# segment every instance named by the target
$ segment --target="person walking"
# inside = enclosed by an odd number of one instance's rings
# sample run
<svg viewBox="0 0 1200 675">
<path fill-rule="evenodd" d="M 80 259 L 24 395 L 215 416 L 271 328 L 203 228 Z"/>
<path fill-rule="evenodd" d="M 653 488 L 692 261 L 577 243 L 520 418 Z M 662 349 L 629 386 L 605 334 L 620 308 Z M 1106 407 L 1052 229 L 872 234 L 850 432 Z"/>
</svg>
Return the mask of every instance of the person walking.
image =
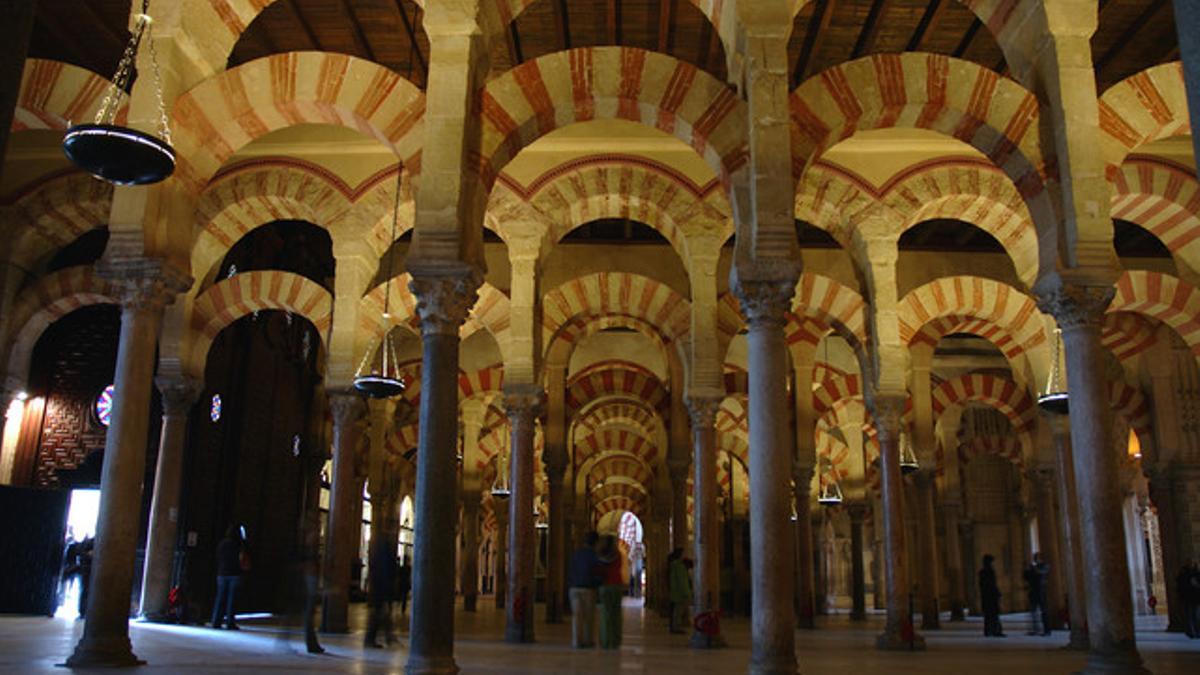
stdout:
<svg viewBox="0 0 1200 675">
<path fill-rule="evenodd" d="M 599 593 L 601 621 L 600 626 L 600 648 L 605 649 L 616 649 L 620 647 L 622 627 L 622 599 L 625 589 L 624 566 L 616 538 L 611 535 L 605 535 L 602 540 L 598 554 L 602 571 L 602 580 Z"/>
<path fill-rule="evenodd" d="M 994 557 L 990 554 L 984 554 L 982 561 L 982 568 L 978 574 L 978 579 L 981 603 L 984 616 L 984 635 L 994 637 L 1005 637 L 999 617 L 1001 592 L 998 587 L 996 575 L 993 565 Z"/>
<path fill-rule="evenodd" d="M 577 649 L 594 647 L 595 642 L 595 622 L 597 602 L 597 590 L 600 585 L 600 563 L 597 553 L 599 536 L 592 530 L 585 535 L 583 545 L 572 554 L 568 569 L 569 600 L 572 612 L 572 647 Z"/>
<path fill-rule="evenodd" d="M 400 605 L 402 616 L 406 615 L 409 594 L 411 590 L 411 568 L 406 562 L 400 564 L 398 569 L 396 597 Z"/>
<path fill-rule="evenodd" d="M 688 611 L 693 593 L 691 579 L 686 562 L 683 558 L 683 548 L 675 548 L 668 557 L 669 596 L 670 604 L 670 617 L 669 622 L 670 632 L 674 634 L 686 634 L 685 626 L 688 622 Z"/>
<path fill-rule="evenodd" d="M 1024 574 L 1030 610 L 1031 620 L 1029 635 L 1041 635 L 1045 636 L 1051 634 L 1047 604 L 1047 583 L 1049 571 L 1049 566 L 1044 561 L 1040 552 L 1034 554 L 1033 561 Z M 1041 623 L 1041 630 L 1038 629 L 1039 618 Z"/>
<path fill-rule="evenodd" d="M 395 641 L 392 616 L 392 605 L 397 587 L 398 567 L 394 554 L 384 542 L 373 542 L 369 574 L 369 599 L 370 611 L 367 631 L 364 637 L 364 647 L 381 648 L 385 645 L 378 643 L 378 636 L 381 630 L 388 645 Z"/>
<path fill-rule="evenodd" d="M 239 630 L 235 614 L 235 604 L 236 596 L 244 572 L 249 570 L 250 564 L 240 527 L 230 525 L 217 548 L 217 590 L 211 620 L 212 627 L 218 629 L 225 627 L 229 630 Z"/>
<path fill-rule="evenodd" d="M 1200 567 L 1194 559 L 1183 566 L 1176 578 L 1177 592 L 1184 609 L 1185 621 L 1185 632 L 1189 638 L 1195 639 L 1200 638 Z"/>
</svg>

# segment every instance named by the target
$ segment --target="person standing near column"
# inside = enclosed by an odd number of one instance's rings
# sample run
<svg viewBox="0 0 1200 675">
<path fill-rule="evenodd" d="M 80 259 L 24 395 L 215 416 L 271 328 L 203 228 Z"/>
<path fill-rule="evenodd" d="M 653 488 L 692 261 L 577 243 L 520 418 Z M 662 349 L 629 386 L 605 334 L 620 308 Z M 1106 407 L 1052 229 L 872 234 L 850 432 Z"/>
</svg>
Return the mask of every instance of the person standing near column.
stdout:
<svg viewBox="0 0 1200 675">
<path fill-rule="evenodd" d="M 1031 619 L 1031 626 L 1028 635 L 1050 635 L 1051 632 L 1046 597 L 1046 588 L 1049 571 L 1048 565 L 1043 561 L 1041 553 L 1034 553 L 1033 562 L 1024 572 L 1024 578 L 1027 588 Z M 1041 624 L 1041 631 L 1038 630 L 1039 617 Z"/>
<path fill-rule="evenodd" d="M 217 548 L 217 590 L 211 620 L 211 626 L 216 629 L 221 629 L 223 624 L 230 630 L 239 630 L 235 615 L 235 606 L 237 590 L 240 586 L 242 573 L 249 569 L 249 559 L 245 551 L 240 529 L 236 526 L 230 525 Z"/>
<path fill-rule="evenodd" d="M 602 649 L 616 649 L 620 647 L 622 635 L 622 598 L 625 591 L 624 563 L 615 535 L 605 535 L 601 540 L 598 555 L 600 563 L 601 583 L 599 592 L 601 621 L 600 630 L 600 645 Z"/>
<path fill-rule="evenodd" d="M 674 634 L 686 634 L 685 626 L 688 620 L 690 602 L 693 594 L 693 590 L 688 566 L 683 557 L 683 548 L 675 548 L 669 556 L 670 614 L 670 632 Z"/>
<path fill-rule="evenodd" d="M 595 622 L 597 599 L 597 591 L 600 584 L 599 570 L 600 562 L 596 552 L 599 536 L 592 530 L 585 535 L 583 546 L 575 551 L 570 561 L 568 578 L 570 603 L 572 612 L 572 647 L 577 649 L 590 648 L 595 645 Z"/>
<path fill-rule="evenodd" d="M 1006 637 L 1003 631 L 999 617 L 1000 613 L 1000 601 L 1001 593 L 998 587 L 996 575 L 993 565 L 994 557 L 990 554 L 984 554 L 982 561 L 982 568 L 978 573 L 979 583 L 980 601 L 984 617 L 984 635 L 991 637 Z"/>
</svg>

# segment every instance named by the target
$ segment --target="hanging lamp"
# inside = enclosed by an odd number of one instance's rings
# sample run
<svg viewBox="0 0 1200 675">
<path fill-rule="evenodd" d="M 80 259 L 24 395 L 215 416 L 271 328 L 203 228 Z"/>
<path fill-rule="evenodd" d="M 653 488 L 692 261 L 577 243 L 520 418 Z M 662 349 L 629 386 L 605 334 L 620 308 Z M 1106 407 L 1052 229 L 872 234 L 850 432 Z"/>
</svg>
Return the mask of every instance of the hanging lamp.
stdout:
<svg viewBox="0 0 1200 675">
<path fill-rule="evenodd" d="M 384 283 L 385 289 L 385 303 L 382 315 L 385 324 L 384 335 L 368 349 L 354 377 L 353 384 L 356 389 L 369 397 L 380 399 L 393 397 L 402 393 L 406 387 L 399 371 L 399 362 L 391 324 L 390 305 L 390 291 L 393 279 L 393 264 L 394 256 L 391 248 L 395 241 L 398 217 L 402 175 L 401 169 L 398 165 L 396 190 L 394 199 L 391 235 L 387 252 L 387 272 Z"/>
<path fill-rule="evenodd" d="M 920 467 L 912 445 L 911 434 L 906 430 L 901 430 L 899 442 L 900 448 L 900 470 L 903 475 L 907 475 L 917 471 Z"/>
<path fill-rule="evenodd" d="M 1055 336 L 1054 355 L 1049 376 L 1045 390 L 1038 396 L 1038 406 L 1047 413 L 1058 415 L 1066 415 L 1069 411 L 1069 396 L 1066 384 L 1062 358 L 1063 344 L 1062 340 L 1061 329 L 1055 329 Z"/>
<path fill-rule="evenodd" d="M 160 182 L 173 174 L 176 163 L 162 90 L 161 76 L 152 34 L 152 19 L 148 14 L 149 0 L 143 0 L 141 13 L 137 15 L 135 27 L 93 123 L 75 124 L 67 129 L 62 144 L 64 153 L 73 163 L 96 177 L 118 185 L 145 185 Z M 121 96 L 129 84 L 138 50 L 144 36 L 148 38 L 149 52 L 159 116 L 157 134 L 151 134 L 115 123 Z"/>
<path fill-rule="evenodd" d="M 822 467 L 820 485 L 820 489 L 817 500 L 820 505 L 829 507 L 840 505 L 844 500 L 843 494 L 834 469 L 831 462 L 828 463 L 828 471 L 823 467 L 827 462 L 822 462 Z"/>
<path fill-rule="evenodd" d="M 505 500 L 511 496 L 511 489 L 508 482 L 507 462 L 502 454 L 497 460 L 497 474 L 490 491 L 491 494 L 494 499 Z"/>
</svg>

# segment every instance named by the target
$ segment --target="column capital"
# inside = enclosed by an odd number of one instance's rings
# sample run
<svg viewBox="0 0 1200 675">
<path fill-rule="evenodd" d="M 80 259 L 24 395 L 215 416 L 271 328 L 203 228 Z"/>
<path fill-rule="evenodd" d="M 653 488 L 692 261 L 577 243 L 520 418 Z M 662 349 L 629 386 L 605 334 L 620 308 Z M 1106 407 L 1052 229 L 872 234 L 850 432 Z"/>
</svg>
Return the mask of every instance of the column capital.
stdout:
<svg viewBox="0 0 1200 675">
<path fill-rule="evenodd" d="M 1066 331 L 1078 328 L 1100 328 L 1105 311 L 1115 296 L 1115 288 L 1112 283 L 1094 282 L 1088 283 L 1064 279 L 1061 275 L 1055 274 L 1039 282 L 1034 288 L 1038 308 L 1043 312 L 1051 315 L 1062 330 Z"/>
<path fill-rule="evenodd" d="M 416 311 L 420 320 L 423 335 L 457 335 L 478 298 L 478 290 L 482 282 L 482 276 L 476 268 L 465 264 L 448 267 L 438 266 L 433 270 L 424 265 L 410 263 L 408 266 L 413 275 L 408 287 L 417 299 Z"/>
<path fill-rule="evenodd" d="M 845 507 L 852 522 L 855 522 L 861 524 L 865 519 L 870 510 L 867 504 L 860 502 L 850 502 Z"/>
<path fill-rule="evenodd" d="M 867 403 L 875 423 L 876 429 L 881 441 L 888 439 L 898 439 L 902 427 L 903 415 L 908 400 L 904 395 L 887 394 L 889 395 L 877 394 L 868 397 Z"/>
<path fill-rule="evenodd" d="M 342 427 L 355 422 L 366 413 L 366 405 L 360 396 L 346 392 L 331 392 L 328 396 L 328 400 L 335 427 Z"/>
<path fill-rule="evenodd" d="M 686 396 L 685 401 L 691 422 L 694 427 L 707 429 L 714 427 L 716 414 L 723 400 L 723 392 L 711 391 L 693 393 Z"/>
<path fill-rule="evenodd" d="M 154 382 L 160 393 L 164 415 L 170 417 L 185 416 L 196 401 L 203 387 L 201 382 L 196 378 L 188 376 L 156 376 Z"/>
<path fill-rule="evenodd" d="M 138 258 L 116 261 L 102 260 L 96 264 L 96 274 L 115 287 L 118 303 L 125 309 L 162 312 L 166 306 L 173 303 L 177 295 L 186 291 L 192 286 L 193 279 L 187 272 L 160 259 L 152 258 Z"/>
<path fill-rule="evenodd" d="M 746 318 L 748 326 L 752 329 L 772 326 L 780 328 L 786 324 L 786 313 L 791 309 L 795 288 L 796 280 L 790 277 L 763 280 L 743 278 L 739 277 L 732 289 L 740 304 L 741 311 Z"/>
<path fill-rule="evenodd" d="M 669 476 L 671 481 L 680 485 L 685 485 L 689 472 L 691 464 L 691 460 L 686 458 L 682 459 L 672 458 L 667 460 Z"/>
<path fill-rule="evenodd" d="M 504 386 L 504 397 L 505 411 L 511 422 L 524 421 L 530 421 L 535 417 L 540 416 L 545 403 L 545 391 L 540 385 L 530 384 Z"/>
</svg>

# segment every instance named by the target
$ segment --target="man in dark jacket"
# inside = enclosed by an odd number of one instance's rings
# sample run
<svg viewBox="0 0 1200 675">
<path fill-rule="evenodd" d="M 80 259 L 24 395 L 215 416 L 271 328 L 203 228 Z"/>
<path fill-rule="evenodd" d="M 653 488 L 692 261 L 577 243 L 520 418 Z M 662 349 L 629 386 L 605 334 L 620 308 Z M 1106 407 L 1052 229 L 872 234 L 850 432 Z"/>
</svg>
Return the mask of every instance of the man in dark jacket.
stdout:
<svg viewBox="0 0 1200 675">
<path fill-rule="evenodd" d="M 1049 612 L 1047 606 L 1047 582 L 1049 569 L 1040 552 L 1034 554 L 1033 562 L 1024 572 L 1024 580 L 1026 584 L 1031 616 L 1031 623 L 1029 635 L 1050 635 Z M 1041 622 L 1041 630 L 1038 629 L 1039 618 Z"/>
<path fill-rule="evenodd" d="M 217 548 L 217 589 L 211 620 L 212 628 L 221 628 L 223 623 L 229 630 L 238 630 L 235 614 L 235 599 L 246 563 L 244 559 L 244 545 L 239 527 L 230 526 Z"/>
<path fill-rule="evenodd" d="M 570 561 L 568 573 L 569 598 L 572 611 L 572 647 L 577 648 L 589 648 L 595 645 L 595 623 L 598 589 L 602 582 L 600 561 L 597 552 L 599 538 L 597 532 L 591 531 L 586 534 L 583 546 L 574 552 Z"/>
<path fill-rule="evenodd" d="M 981 605 L 984 616 L 984 636 L 1005 637 L 999 618 L 1000 612 L 1000 600 L 1001 594 L 999 590 L 995 571 L 993 567 L 994 556 L 985 553 L 982 560 L 982 568 L 978 574 L 978 579 Z"/>
<path fill-rule="evenodd" d="M 395 640 L 392 617 L 392 604 L 396 591 L 396 584 L 398 573 L 397 564 L 394 554 L 394 546 L 390 547 L 384 541 L 372 542 L 371 549 L 368 596 L 370 607 L 368 629 L 364 638 L 364 647 L 383 648 L 376 638 L 382 629 L 386 643 L 390 644 Z"/>
</svg>

